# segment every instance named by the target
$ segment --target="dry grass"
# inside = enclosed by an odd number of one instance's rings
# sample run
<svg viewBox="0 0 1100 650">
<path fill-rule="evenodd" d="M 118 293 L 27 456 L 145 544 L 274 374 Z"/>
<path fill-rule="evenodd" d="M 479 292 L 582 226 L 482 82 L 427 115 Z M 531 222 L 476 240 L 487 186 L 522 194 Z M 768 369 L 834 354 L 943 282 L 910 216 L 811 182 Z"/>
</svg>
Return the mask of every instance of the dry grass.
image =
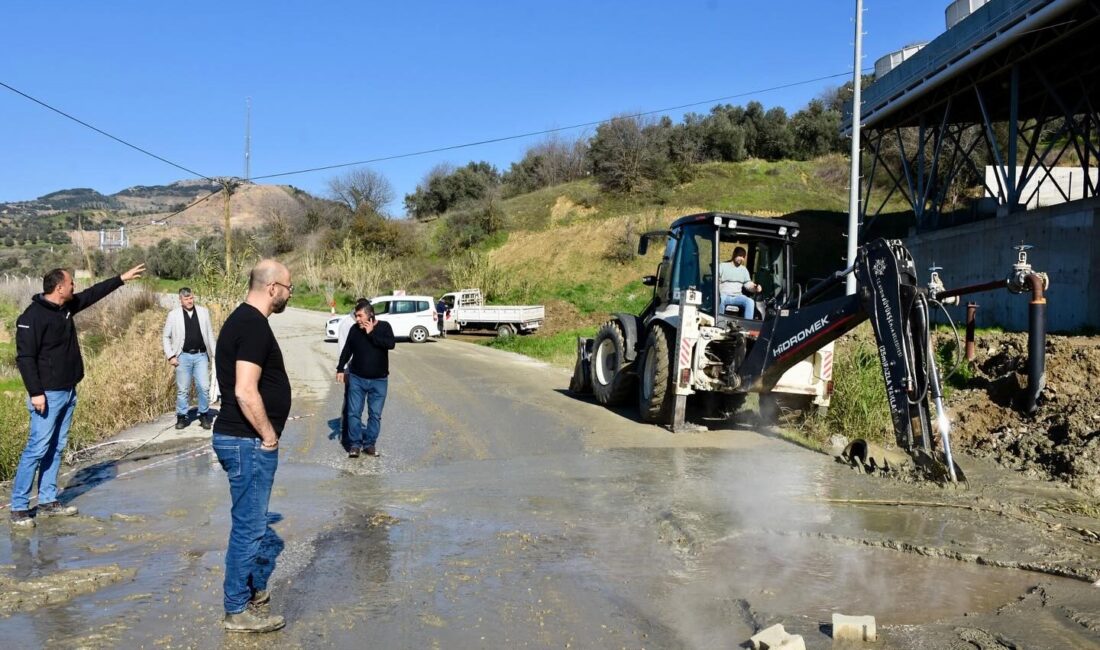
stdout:
<svg viewBox="0 0 1100 650">
<path fill-rule="evenodd" d="M 541 284 L 551 279 L 556 283 L 579 283 L 592 281 L 593 277 L 599 277 L 614 286 L 623 286 L 646 273 L 653 273 L 660 258 L 659 247 L 652 247 L 646 258 L 635 258 L 627 264 L 619 264 L 607 259 L 607 252 L 632 223 L 635 233 L 666 226 L 670 218 L 664 214 L 650 213 L 628 215 L 606 219 L 578 221 L 569 225 L 543 231 L 512 232 L 505 244 L 491 252 L 491 260 L 518 283 L 526 281 Z"/>
<path fill-rule="evenodd" d="M 138 423 L 153 420 L 173 408 L 176 390 L 173 373 L 165 362 L 161 344 L 161 336 L 166 312 L 155 308 L 136 315 L 123 335 L 109 341 L 95 357 L 85 361 L 86 376 L 78 389 L 78 405 L 74 418 L 69 446 L 70 450 L 74 450 L 110 436 Z"/>
</svg>

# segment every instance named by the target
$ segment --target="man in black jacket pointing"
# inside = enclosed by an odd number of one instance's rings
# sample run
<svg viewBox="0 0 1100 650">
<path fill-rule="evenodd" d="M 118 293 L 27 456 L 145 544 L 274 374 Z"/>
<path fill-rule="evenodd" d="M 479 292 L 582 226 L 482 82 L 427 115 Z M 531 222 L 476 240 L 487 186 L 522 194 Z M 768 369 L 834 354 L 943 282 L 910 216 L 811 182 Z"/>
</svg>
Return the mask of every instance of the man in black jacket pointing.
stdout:
<svg viewBox="0 0 1100 650">
<path fill-rule="evenodd" d="M 16 342 L 17 352 L 16 362 L 28 394 L 30 425 L 28 441 L 20 459 L 12 488 L 11 519 L 13 527 L 28 528 L 36 525 L 30 510 L 30 498 L 36 472 L 39 476 L 37 514 L 45 516 L 70 516 L 78 513 L 75 507 L 62 505 L 57 500 L 57 476 L 76 404 L 76 386 L 85 375 L 73 315 L 91 306 L 130 280 L 140 278 L 145 266 L 141 264 L 120 275 L 103 281 L 77 294 L 72 274 L 64 269 L 53 269 L 43 277 L 43 293 L 34 296 L 31 303 L 17 320 Z"/>
</svg>

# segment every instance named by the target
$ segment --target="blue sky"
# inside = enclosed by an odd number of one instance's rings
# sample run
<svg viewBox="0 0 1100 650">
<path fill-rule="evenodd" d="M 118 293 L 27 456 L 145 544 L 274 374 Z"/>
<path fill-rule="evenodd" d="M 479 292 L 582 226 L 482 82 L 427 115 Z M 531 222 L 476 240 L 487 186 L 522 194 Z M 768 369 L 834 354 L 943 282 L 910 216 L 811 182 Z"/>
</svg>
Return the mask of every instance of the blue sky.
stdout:
<svg viewBox="0 0 1100 650">
<path fill-rule="evenodd" d="M 854 0 L 794 0 L 771 2 L 740 0 L 508 2 L 504 1 L 306 2 L 175 2 L 70 0 L 0 4 L 0 81 L 167 159 L 208 176 L 242 175 L 246 97 L 252 100 L 252 176 L 376 158 L 606 119 L 618 113 L 646 111 L 749 92 L 730 103 L 760 102 L 794 111 L 842 78 L 771 92 L 754 91 L 851 70 Z M 188 173 L 125 147 L 0 87 L 0 201 L 31 199 L 59 189 L 88 186 L 108 195 L 130 186 L 160 184 L 191 177 Z M 946 3 L 865 0 L 865 69 L 880 56 L 907 43 L 933 38 L 942 32 Z M 436 164 L 487 160 L 505 171 L 538 137 L 371 164 L 392 182 L 399 198 L 390 209 L 402 213 L 401 201 Z M 335 170 L 284 177 L 277 180 L 322 195 Z M 667 113 L 681 119 L 683 109 Z"/>
</svg>

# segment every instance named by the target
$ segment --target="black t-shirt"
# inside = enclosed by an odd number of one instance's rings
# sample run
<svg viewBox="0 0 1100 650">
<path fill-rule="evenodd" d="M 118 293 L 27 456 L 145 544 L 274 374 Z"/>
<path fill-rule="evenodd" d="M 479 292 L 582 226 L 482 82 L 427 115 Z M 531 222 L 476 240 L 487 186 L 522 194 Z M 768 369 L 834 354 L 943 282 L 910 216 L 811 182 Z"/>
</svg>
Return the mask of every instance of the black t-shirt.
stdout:
<svg viewBox="0 0 1100 650">
<path fill-rule="evenodd" d="M 235 396 L 236 362 L 240 360 L 254 363 L 262 368 L 258 389 L 267 415 L 275 431 L 280 437 L 289 414 L 291 403 L 291 389 L 280 348 L 267 320 L 261 312 L 247 303 L 242 303 L 226 320 L 218 336 L 215 358 L 216 373 L 222 397 L 222 406 L 213 429 L 216 433 L 244 437 L 260 437 L 241 411 Z"/>
</svg>

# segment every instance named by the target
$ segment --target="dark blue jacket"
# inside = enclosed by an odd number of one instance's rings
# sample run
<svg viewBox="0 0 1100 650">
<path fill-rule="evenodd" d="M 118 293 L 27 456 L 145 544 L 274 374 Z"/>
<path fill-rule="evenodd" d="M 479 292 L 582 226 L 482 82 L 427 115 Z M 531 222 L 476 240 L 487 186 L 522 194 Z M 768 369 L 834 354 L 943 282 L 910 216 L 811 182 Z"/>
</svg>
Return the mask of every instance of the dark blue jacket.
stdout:
<svg viewBox="0 0 1100 650">
<path fill-rule="evenodd" d="M 29 396 L 43 395 L 46 390 L 67 390 L 76 386 L 84 376 L 84 369 L 73 315 L 91 306 L 125 283 L 117 276 L 103 281 L 81 292 L 74 294 L 71 300 L 63 305 L 57 305 L 45 299 L 42 294 L 34 295 L 31 303 L 17 320 L 16 343 L 17 352 L 16 363 Z"/>
</svg>

